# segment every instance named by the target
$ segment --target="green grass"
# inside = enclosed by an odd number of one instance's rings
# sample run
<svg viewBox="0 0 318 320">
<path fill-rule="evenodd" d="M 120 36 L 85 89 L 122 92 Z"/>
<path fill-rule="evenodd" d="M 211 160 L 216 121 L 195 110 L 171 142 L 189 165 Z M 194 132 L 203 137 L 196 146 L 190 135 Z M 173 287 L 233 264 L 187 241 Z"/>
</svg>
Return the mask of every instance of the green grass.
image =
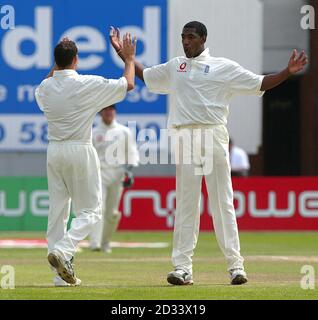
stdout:
<svg viewBox="0 0 318 320">
<path fill-rule="evenodd" d="M 225 299 L 318 299 L 318 287 L 313 290 L 303 290 L 300 286 L 300 281 L 303 276 L 300 271 L 302 266 L 307 264 L 313 266 L 318 273 L 318 258 L 317 253 L 318 233 L 240 233 L 242 253 L 246 260 L 245 264 L 249 279 L 248 284 L 241 286 L 230 286 L 225 261 L 216 243 L 214 234 L 208 233 L 201 233 L 194 257 L 194 286 L 176 287 L 166 284 L 166 274 L 172 269 L 170 259 L 171 250 L 172 232 L 118 232 L 113 241 L 150 242 L 166 242 L 170 244 L 169 248 L 159 249 L 135 249 L 115 248 L 110 255 L 84 250 L 76 255 L 75 266 L 77 274 L 82 280 L 82 287 L 56 288 L 52 286 L 52 275 L 46 260 L 46 249 L 0 249 L 0 267 L 7 264 L 15 266 L 15 289 L 11 290 L 0 289 L 0 299 L 114 299 L 118 300 L 133 299 L 149 299 L 153 300 L 168 299 L 174 300 L 195 299 L 202 300 Z M 44 238 L 44 233 L 20 233 L 0 232 L 0 238 Z"/>
</svg>

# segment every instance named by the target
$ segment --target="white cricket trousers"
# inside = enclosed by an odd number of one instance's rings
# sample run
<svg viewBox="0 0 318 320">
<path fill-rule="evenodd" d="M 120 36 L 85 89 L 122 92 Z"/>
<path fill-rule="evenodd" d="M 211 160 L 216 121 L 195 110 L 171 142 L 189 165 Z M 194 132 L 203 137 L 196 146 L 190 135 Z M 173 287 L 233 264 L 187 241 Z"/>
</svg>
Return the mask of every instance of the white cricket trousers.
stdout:
<svg viewBox="0 0 318 320">
<path fill-rule="evenodd" d="M 118 227 L 120 220 L 121 216 L 121 212 L 118 210 L 123 190 L 124 169 L 120 167 L 121 168 L 108 168 L 106 172 L 102 172 L 102 219 L 94 225 L 90 234 L 90 246 L 92 249 L 97 248 L 103 248 L 103 246 L 110 242 L 113 235 L 116 231 Z"/>
<path fill-rule="evenodd" d="M 66 260 L 70 260 L 74 256 L 77 245 L 81 240 L 85 239 L 90 232 L 94 224 L 98 222 L 101 218 L 101 198 L 102 194 L 101 189 L 100 164 L 95 148 L 90 143 L 66 141 L 68 142 L 50 142 L 48 147 L 47 158 L 47 170 L 50 207 L 49 209 L 47 237 L 49 254 L 54 249 L 61 253 Z M 70 229 L 67 232 L 67 223 L 70 215 L 71 201 L 75 218 L 73 218 Z"/>
<path fill-rule="evenodd" d="M 172 262 L 175 269 L 181 269 L 192 274 L 192 258 L 199 234 L 201 189 L 202 177 L 204 176 L 208 194 L 210 207 L 212 211 L 213 224 L 217 241 L 226 259 L 228 270 L 236 268 L 243 268 L 243 264 L 244 260 L 240 254 L 240 247 L 238 231 L 233 201 L 233 192 L 231 179 L 228 144 L 229 142 L 229 136 L 226 127 L 222 125 L 211 126 L 189 125 L 175 130 L 173 136 L 177 137 L 176 142 L 180 141 L 179 137 L 185 138 L 182 143 L 175 143 L 176 165 L 176 208 L 173 243 Z M 191 135 L 191 141 L 187 140 Z"/>
</svg>

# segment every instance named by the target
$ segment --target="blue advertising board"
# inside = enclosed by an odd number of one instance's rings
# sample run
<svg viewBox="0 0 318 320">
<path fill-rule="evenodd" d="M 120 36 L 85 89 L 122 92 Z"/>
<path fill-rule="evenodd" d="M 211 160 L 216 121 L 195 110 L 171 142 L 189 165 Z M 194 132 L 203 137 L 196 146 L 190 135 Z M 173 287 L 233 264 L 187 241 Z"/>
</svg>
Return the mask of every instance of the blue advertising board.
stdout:
<svg viewBox="0 0 318 320">
<path fill-rule="evenodd" d="M 34 91 L 36 87 L 45 77 L 53 65 L 53 53 L 54 47 L 60 39 L 67 36 L 76 42 L 79 50 L 79 59 L 78 72 L 84 74 L 93 74 L 100 75 L 110 78 L 117 78 L 121 76 L 123 71 L 123 63 L 112 48 L 108 37 L 110 25 L 118 26 L 122 33 L 129 32 L 138 37 L 137 60 L 147 66 L 155 65 L 167 61 L 167 5 L 166 0 L 140 0 L 136 1 L 124 0 L 119 1 L 83 0 L 65 0 L 61 1 L 45 0 L 12 1 L 6 0 L 5 4 L 11 6 L 14 11 L 14 27 L 6 28 L 1 23 L 0 37 L 0 150 L 41 150 L 46 148 L 46 122 L 34 99 Z M 164 126 L 167 105 L 165 96 L 154 95 L 149 92 L 141 81 L 137 81 L 136 87 L 118 107 L 119 116 L 124 120 L 126 114 L 130 119 L 134 116 L 142 122 L 142 126 L 147 126 L 147 118 L 153 124 L 157 122 L 158 128 Z M 6 10 L 1 10 L 0 19 L 6 16 Z"/>
</svg>

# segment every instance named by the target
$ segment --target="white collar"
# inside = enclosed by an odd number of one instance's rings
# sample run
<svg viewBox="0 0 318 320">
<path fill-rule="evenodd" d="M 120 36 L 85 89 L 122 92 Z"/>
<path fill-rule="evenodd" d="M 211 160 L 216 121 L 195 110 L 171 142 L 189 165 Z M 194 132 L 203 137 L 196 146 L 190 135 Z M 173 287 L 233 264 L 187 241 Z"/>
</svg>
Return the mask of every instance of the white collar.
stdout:
<svg viewBox="0 0 318 320">
<path fill-rule="evenodd" d="M 62 77 L 66 76 L 77 75 L 78 73 L 73 69 L 64 69 L 62 70 L 55 70 L 53 74 L 53 77 Z"/>
<path fill-rule="evenodd" d="M 189 59 L 196 60 L 204 60 L 208 57 L 210 57 L 210 53 L 209 48 L 206 48 L 199 56 L 192 58 Z"/>
<path fill-rule="evenodd" d="M 110 125 L 105 124 L 105 123 L 101 117 L 101 124 L 104 128 L 109 129 L 113 128 L 117 126 L 117 122 L 115 118 Z"/>
</svg>

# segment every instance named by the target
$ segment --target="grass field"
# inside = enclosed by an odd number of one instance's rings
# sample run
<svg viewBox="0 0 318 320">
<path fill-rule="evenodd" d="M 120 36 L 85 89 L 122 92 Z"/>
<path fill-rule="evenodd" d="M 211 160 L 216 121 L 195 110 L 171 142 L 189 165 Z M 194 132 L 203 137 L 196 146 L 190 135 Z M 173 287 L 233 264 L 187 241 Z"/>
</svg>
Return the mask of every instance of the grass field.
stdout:
<svg viewBox="0 0 318 320">
<path fill-rule="evenodd" d="M 172 236 L 172 232 L 128 232 L 118 232 L 115 237 L 114 241 L 149 242 L 168 242 L 170 247 L 162 249 L 139 249 L 115 248 L 112 254 L 107 255 L 97 252 L 90 252 L 87 248 L 76 255 L 75 266 L 77 274 L 82 280 L 82 287 L 55 288 L 52 284 L 52 274 L 48 267 L 45 249 L 0 249 L 0 267 L 8 264 L 15 267 L 15 290 L 1 289 L 0 299 L 112 299 L 121 300 L 130 299 L 135 300 L 144 299 L 157 300 L 164 299 L 179 300 L 252 299 L 318 299 L 318 286 L 313 290 L 305 290 L 300 288 L 300 281 L 303 276 L 300 270 L 303 265 L 312 265 L 318 273 L 318 257 L 317 253 L 318 239 L 318 233 L 240 233 L 242 253 L 246 260 L 245 264 L 249 279 L 248 284 L 241 286 L 229 286 L 229 280 L 224 259 L 216 243 L 214 234 L 208 233 L 201 233 L 194 257 L 194 286 L 173 287 L 166 282 L 166 275 L 171 269 L 170 257 Z M 44 233 L 18 233 L 0 232 L 0 238 L 44 238 Z"/>
</svg>

